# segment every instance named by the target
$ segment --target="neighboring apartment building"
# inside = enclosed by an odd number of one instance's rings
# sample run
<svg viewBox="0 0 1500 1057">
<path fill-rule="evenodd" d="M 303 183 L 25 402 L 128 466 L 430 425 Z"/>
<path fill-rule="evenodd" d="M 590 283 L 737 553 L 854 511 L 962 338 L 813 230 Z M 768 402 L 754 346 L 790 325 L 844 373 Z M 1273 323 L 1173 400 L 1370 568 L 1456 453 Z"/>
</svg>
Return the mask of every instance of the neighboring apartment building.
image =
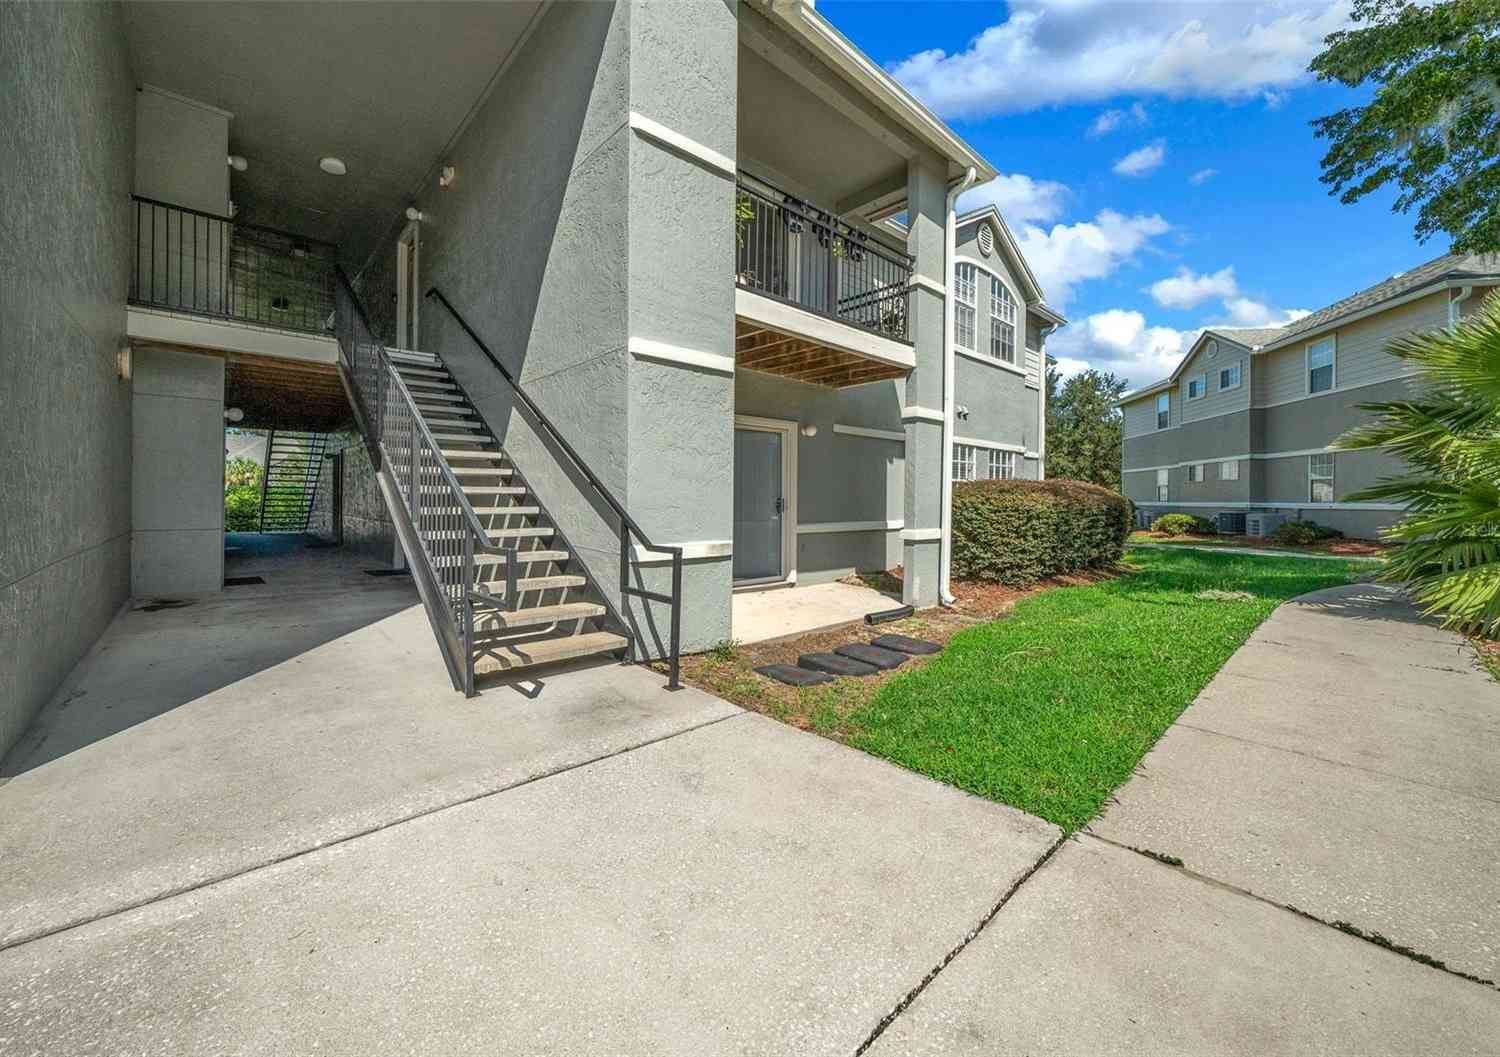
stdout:
<svg viewBox="0 0 1500 1057">
<path fill-rule="evenodd" d="M 6 337 L 7 516 L 0 544 L 6 665 L 0 673 L 0 749 L 10 742 L 129 597 L 194 597 L 222 587 L 224 421 L 293 436 L 357 427 L 456 686 L 485 671 L 591 654 L 662 655 L 732 638 L 732 591 L 902 566 L 907 601 L 934 605 L 945 577 L 948 473 L 1040 475 L 1042 339 L 1057 324 L 997 213 L 955 217 L 956 195 L 996 171 L 802 0 L 269 5 L 230 2 L 4 4 L 0 170 L 13 201 L 0 221 L 0 324 Z"/>
<path fill-rule="evenodd" d="M 1449 254 L 1397 275 L 1286 326 L 1272 329 L 1208 329 L 1198 338 L 1170 377 L 1125 395 L 1119 402 L 1123 415 L 1122 473 L 1125 493 L 1138 505 L 1143 521 L 1176 510 L 1239 525 L 1238 515 L 1255 512 L 1314 521 L 1354 537 L 1371 538 L 1402 515 L 1399 505 L 1348 501 L 1349 495 L 1403 471 L 1400 461 L 1379 451 L 1334 451 L 1333 441 L 1370 417 L 1359 405 L 1403 398 L 1413 391 L 1410 365 L 1385 351 L 1388 341 L 1405 333 L 1448 327 L 1473 310 L 1500 285 L 1500 256 Z"/>
</svg>

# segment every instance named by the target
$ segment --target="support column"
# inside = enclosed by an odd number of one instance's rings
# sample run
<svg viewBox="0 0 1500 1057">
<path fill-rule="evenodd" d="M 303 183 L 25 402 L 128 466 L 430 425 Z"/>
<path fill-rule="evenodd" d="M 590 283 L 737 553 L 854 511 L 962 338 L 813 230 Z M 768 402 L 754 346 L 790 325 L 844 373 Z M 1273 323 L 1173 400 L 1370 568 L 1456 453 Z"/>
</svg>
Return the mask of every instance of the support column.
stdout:
<svg viewBox="0 0 1500 1057">
<path fill-rule="evenodd" d="M 682 580 L 682 648 L 697 650 L 731 637 L 733 487 L 735 182 L 738 25 L 733 5 L 711 0 L 670 4 L 629 0 L 628 292 L 628 507 L 656 543 L 688 545 Z M 621 607 L 644 655 L 659 656 L 669 647 L 670 606 L 630 596 Z M 663 554 L 631 568 L 631 582 L 652 591 L 671 592 L 673 567 Z"/>
<path fill-rule="evenodd" d="M 945 166 L 935 157 L 914 158 L 908 168 L 908 251 L 915 259 L 915 279 L 910 296 L 910 333 L 915 345 L 916 365 L 906 381 L 902 418 L 906 436 L 903 550 L 903 601 L 920 608 L 938 603 L 942 476 L 943 460 L 949 457 L 943 446 L 944 363 L 943 294 L 945 288 L 944 231 L 946 204 Z"/>
</svg>

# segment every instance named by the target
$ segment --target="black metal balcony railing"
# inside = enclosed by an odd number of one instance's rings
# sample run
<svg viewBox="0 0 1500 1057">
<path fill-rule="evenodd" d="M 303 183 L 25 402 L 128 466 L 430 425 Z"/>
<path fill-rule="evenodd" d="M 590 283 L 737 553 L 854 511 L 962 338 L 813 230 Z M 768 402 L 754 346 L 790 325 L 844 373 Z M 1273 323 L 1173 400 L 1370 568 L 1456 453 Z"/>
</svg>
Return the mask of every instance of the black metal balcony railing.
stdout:
<svg viewBox="0 0 1500 1057">
<path fill-rule="evenodd" d="M 735 208 L 736 230 L 736 280 L 739 286 L 893 339 L 908 342 L 908 295 L 914 260 L 908 255 L 890 248 L 836 217 L 741 171 L 737 183 Z"/>
<path fill-rule="evenodd" d="M 134 195 L 135 246 L 129 300 L 139 305 L 321 334 L 333 310 L 336 247 L 328 243 Z"/>
</svg>

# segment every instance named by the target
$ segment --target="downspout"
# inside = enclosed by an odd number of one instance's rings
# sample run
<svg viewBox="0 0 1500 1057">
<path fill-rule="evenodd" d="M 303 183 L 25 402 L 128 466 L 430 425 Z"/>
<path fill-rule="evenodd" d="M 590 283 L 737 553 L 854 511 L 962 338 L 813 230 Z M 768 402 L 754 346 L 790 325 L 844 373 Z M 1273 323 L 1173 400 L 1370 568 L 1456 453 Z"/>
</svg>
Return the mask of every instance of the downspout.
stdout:
<svg viewBox="0 0 1500 1057">
<path fill-rule="evenodd" d="M 1039 359 L 1038 435 L 1037 452 L 1037 480 L 1041 481 L 1046 479 L 1045 466 L 1046 449 L 1047 373 L 1045 346 L 1047 340 L 1058 328 L 1058 324 L 1048 324 L 1041 332 L 1041 347 L 1038 351 Z"/>
<path fill-rule="evenodd" d="M 952 448 L 955 429 L 955 358 L 953 334 L 954 324 L 956 246 L 956 201 L 960 194 L 973 185 L 977 178 L 977 169 L 971 165 L 963 178 L 948 192 L 946 203 L 944 260 L 945 276 L 944 285 L 945 295 L 943 315 L 943 417 L 942 440 L 942 481 L 940 505 L 940 542 L 939 599 L 943 605 L 950 605 L 956 600 L 950 590 L 951 552 Z"/>
<path fill-rule="evenodd" d="M 1473 292 L 1474 287 L 1470 284 L 1460 287 L 1458 297 L 1450 299 L 1449 322 L 1450 328 L 1456 327 L 1461 317 L 1461 305 Z"/>
</svg>

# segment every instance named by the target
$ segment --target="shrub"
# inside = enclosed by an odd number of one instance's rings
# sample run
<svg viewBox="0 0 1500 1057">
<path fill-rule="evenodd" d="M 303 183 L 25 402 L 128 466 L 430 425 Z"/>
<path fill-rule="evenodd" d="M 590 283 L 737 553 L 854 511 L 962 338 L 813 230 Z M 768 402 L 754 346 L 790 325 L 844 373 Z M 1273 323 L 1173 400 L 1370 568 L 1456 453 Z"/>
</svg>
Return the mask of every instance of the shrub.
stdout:
<svg viewBox="0 0 1500 1057">
<path fill-rule="evenodd" d="M 1017 586 L 1027 586 L 1049 576 L 1112 565 L 1121 558 L 1134 514 L 1129 499 L 1094 484 L 1062 479 L 1045 481 L 1005 480 L 958 482 L 954 484 L 952 518 L 952 568 L 955 576 Z"/>
<path fill-rule="evenodd" d="M 1341 538 L 1344 534 L 1338 530 L 1310 521 L 1290 521 L 1282 524 L 1270 534 L 1271 541 L 1278 544 L 1296 546 L 1308 545 L 1330 539 Z"/>
<path fill-rule="evenodd" d="M 258 486 L 241 485 L 227 488 L 225 494 L 225 531 L 255 531 L 259 528 L 260 491 Z"/>
<path fill-rule="evenodd" d="M 1207 519 L 1184 513 L 1169 513 L 1156 518 L 1151 525 L 1151 531 L 1173 535 L 1193 534 L 1208 535 L 1216 534 L 1216 526 Z"/>
</svg>

